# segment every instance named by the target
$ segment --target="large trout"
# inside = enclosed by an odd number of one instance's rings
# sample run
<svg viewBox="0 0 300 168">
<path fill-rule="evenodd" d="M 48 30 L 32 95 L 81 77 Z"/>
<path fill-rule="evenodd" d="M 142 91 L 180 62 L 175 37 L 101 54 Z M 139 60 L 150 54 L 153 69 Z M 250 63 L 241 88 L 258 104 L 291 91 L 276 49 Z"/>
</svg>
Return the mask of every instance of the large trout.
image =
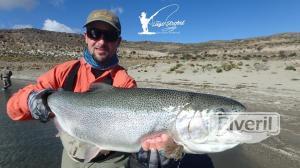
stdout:
<svg viewBox="0 0 300 168">
<path fill-rule="evenodd" d="M 229 140 L 236 137 L 227 134 L 223 135 L 217 135 L 216 131 L 228 128 L 228 119 L 221 119 L 217 116 L 220 113 L 245 111 L 245 107 L 240 103 L 232 99 L 215 95 L 187 92 L 171 90 L 161 89 L 139 88 L 131 89 L 111 88 L 106 86 L 101 89 L 84 93 L 76 93 L 64 91 L 59 91 L 52 94 L 48 97 L 48 104 L 51 110 L 55 115 L 55 119 L 58 127 L 63 131 L 71 136 L 96 147 L 102 150 L 129 152 L 138 152 L 141 147 L 141 140 L 145 137 L 161 132 L 168 133 L 177 144 L 181 145 L 184 152 L 189 153 L 206 153 L 223 151 L 234 147 L 240 143 Z"/>
</svg>

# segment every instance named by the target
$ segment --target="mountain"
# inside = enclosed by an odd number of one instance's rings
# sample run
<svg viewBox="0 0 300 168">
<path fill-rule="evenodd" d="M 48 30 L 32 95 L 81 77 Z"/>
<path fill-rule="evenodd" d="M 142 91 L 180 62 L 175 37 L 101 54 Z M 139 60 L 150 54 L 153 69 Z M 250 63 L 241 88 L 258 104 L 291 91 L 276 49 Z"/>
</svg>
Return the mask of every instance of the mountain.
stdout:
<svg viewBox="0 0 300 168">
<path fill-rule="evenodd" d="M 210 60 L 223 59 L 275 59 L 300 58 L 300 33 L 282 33 L 269 36 L 223 41 L 212 41 L 201 43 L 184 44 L 182 43 L 155 42 L 150 41 L 132 42 L 124 40 L 123 41 L 119 49 L 119 53 L 120 57 L 128 57 L 152 59 L 167 59 L 171 58 L 178 59 L 206 59 Z M 48 31 L 29 28 L 31 29 L 0 29 L 0 59 L 8 60 L 12 58 L 20 57 L 33 59 L 36 58 L 40 58 L 47 60 L 50 58 L 73 58 L 81 56 L 82 50 L 85 46 L 83 35 Z"/>
</svg>

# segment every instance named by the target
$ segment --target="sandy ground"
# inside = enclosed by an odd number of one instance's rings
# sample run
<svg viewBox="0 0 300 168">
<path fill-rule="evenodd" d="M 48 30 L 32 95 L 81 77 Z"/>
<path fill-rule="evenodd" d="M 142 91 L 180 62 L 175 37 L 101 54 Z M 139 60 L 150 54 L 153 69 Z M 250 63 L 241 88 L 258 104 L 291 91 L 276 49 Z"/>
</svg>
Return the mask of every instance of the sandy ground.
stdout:
<svg viewBox="0 0 300 168">
<path fill-rule="evenodd" d="M 230 156 L 235 157 L 235 163 L 239 163 L 245 165 L 249 162 L 253 163 L 251 167 L 300 167 L 300 69 L 300 60 L 278 61 L 265 61 L 250 60 L 246 61 L 210 61 L 199 61 L 195 62 L 191 61 L 170 62 L 166 61 L 156 61 L 156 63 L 143 62 L 127 67 L 129 74 L 135 78 L 140 87 L 166 88 L 171 89 L 217 94 L 235 99 L 245 104 L 249 111 L 278 112 L 281 117 L 281 133 L 277 136 L 271 137 L 258 144 L 244 145 L 230 151 L 224 153 L 211 155 L 216 167 L 227 165 L 233 167 L 237 167 L 224 160 Z M 46 70 L 23 70 L 14 72 L 13 78 L 24 79 L 34 79 Z M 225 63 L 234 65 L 232 69 L 227 71 L 222 68 L 222 72 L 217 73 L 216 69 Z M 286 66 L 292 66 L 297 70 L 286 70 Z"/>
</svg>

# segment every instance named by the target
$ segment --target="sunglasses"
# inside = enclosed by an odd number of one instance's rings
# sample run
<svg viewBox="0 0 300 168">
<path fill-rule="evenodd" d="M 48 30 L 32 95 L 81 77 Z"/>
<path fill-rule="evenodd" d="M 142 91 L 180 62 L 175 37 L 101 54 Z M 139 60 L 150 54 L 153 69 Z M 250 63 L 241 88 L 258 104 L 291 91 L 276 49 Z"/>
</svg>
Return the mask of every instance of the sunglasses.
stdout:
<svg viewBox="0 0 300 168">
<path fill-rule="evenodd" d="M 94 28 L 87 29 L 87 33 L 86 31 L 88 37 L 93 40 L 98 40 L 102 37 L 105 41 L 111 42 L 115 42 L 120 37 L 118 32 L 114 31 L 102 30 Z"/>
</svg>

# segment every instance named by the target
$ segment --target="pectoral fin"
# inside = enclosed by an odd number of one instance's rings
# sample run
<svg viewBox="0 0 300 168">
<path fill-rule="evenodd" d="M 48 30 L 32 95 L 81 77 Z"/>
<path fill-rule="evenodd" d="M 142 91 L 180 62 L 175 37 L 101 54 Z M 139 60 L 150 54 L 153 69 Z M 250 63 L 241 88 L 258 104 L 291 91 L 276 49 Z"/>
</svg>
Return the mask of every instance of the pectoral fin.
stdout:
<svg viewBox="0 0 300 168">
<path fill-rule="evenodd" d="M 168 143 L 165 148 L 165 156 L 168 158 L 172 158 L 176 160 L 178 160 L 182 158 L 184 154 L 184 150 L 183 146 L 175 143 Z"/>
<path fill-rule="evenodd" d="M 84 156 L 84 162 L 89 162 L 98 155 L 101 151 L 101 149 L 99 147 L 95 146 L 90 146 L 90 147 L 86 149 Z"/>
</svg>

